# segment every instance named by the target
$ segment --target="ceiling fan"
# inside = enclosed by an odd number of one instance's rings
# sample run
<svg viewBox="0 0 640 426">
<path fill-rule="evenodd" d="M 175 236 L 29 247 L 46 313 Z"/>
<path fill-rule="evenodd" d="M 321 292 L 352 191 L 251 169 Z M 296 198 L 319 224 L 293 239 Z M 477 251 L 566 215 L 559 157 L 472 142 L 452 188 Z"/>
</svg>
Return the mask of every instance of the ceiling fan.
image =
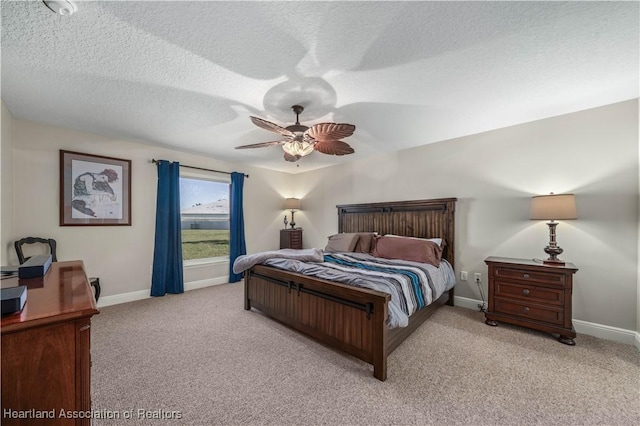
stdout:
<svg viewBox="0 0 640 426">
<path fill-rule="evenodd" d="M 339 139 L 351 136 L 355 130 L 355 125 L 343 123 L 319 123 L 310 127 L 299 124 L 299 116 L 303 111 L 305 107 L 295 104 L 291 108 L 296 115 L 296 123 L 286 127 L 282 127 L 276 124 L 251 115 L 250 120 L 259 127 L 280 134 L 283 138 L 282 140 L 239 146 L 235 149 L 259 148 L 277 145 L 281 145 L 285 153 L 284 160 L 292 162 L 296 162 L 301 158 L 315 151 L 331 155 L 345 155 L 355 153 L 352 147 Z"/>
</svg>

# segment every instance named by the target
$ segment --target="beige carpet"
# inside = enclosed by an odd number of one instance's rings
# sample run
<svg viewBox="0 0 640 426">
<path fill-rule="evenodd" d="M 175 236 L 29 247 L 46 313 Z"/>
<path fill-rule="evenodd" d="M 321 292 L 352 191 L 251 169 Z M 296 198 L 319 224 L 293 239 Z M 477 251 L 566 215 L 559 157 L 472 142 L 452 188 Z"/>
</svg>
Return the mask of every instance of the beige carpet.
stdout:
<svg viewBox="0 0 640 426">
<path fill-rule="evenodd" d="M 574 348 L 561 344 L 548 334 L 508 325 L 488 327 L 481 313 L 458 307 L 443 307 L 390 356 L 386 383 L 374 379 L 369 365 L 317 343 L 256 312 L 243 310 L 242 285 L 238 283 L 103 308 L 92 325 L 92 389 L 93 411 L 120 419 L 94 419 L 93 425 L 175 424 L 196 425 L 457 425 L 640 425 L 640 354 L 634 347 L 578 334 Z"/>
</svg>

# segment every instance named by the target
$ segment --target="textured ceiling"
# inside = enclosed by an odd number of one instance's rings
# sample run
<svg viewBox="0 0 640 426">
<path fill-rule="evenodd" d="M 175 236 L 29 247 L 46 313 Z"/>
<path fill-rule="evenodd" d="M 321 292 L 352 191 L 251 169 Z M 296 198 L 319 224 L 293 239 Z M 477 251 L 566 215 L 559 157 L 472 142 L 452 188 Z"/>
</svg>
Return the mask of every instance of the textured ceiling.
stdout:
<svg viewBox="0 0 640 426">
<path fill-rule="evenodd" d="M 2 1 L 2 99 L 14 117 L 123 139 L 164 146 L 226 160 L 294 173 L 630 99 L 639 97 L 639 2 L 319 2 L 117 1 L 77 2 L 78 10 L 73 16 L 54 15 L 41 1 Z M 346 140 L 357 153 L 340 158 L 315 152 L 296 164 L 285 162 L 280 147 L 235 151 L 235 146 L 279 139 L 277 135 L 254 126 L 248 118 L 251 114 L 287 126 L 296 120 L 289 107 L 297 103 L 306 107 L 300 121 L 307 125 L 327 121 L 356 124 L 356 132 Z"/>
</svg>

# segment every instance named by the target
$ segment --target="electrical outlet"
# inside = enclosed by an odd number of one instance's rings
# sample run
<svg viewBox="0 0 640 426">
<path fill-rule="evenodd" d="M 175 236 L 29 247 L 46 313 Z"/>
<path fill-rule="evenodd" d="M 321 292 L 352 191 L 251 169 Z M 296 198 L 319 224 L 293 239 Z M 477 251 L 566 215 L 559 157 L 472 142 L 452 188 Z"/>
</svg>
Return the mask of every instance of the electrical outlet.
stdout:
<svg viewBox="0 0 640 426">
<path fill-rule="evenodd" d="M 476 282 L 481 282 L 481 273 L 474 273 L 474 278 Z"/>
<path fill-rule="evenodd" d="M 468 275 L 467 271 L 461 271 L 460 276 L 461 281 L 467 281 L 468 278 L 467 273 Z"/>
</svg>

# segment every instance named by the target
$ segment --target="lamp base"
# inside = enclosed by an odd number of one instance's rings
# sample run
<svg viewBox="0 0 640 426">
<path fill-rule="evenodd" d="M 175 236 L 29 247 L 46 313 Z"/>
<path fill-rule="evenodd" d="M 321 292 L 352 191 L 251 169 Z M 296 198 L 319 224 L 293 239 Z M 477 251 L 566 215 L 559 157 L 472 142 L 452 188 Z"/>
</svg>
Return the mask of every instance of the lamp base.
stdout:
<svg viewBox="0 0 640 426">
<path fill-rule="evenodd" d="M 557 257 L 562 253 L 563 253 L 563 249 L 557 246 L 553 240 L 548 247 L 544 247 L 544 252 L 548 254 L 550 258 L 543 260 L 543 264 L 553 265 L 557 266 L 561 266 L 566 263 Z"/>
<path fill-rule="evenodd" d="M 557 256 L 563 253 L 563 249 L 558 246 L 556 240 L 556 229 L 557 223 L 552 220 L 546 224 L 549 226 L 549 236 L 550 238 L 549 245 L 544 248 L 544 252 L 548 254 L 549 258 L 543 261 L 543 264 L 561 266 L 565 264 L 565 262 L 557 258 L 559 257 Z"/>
<path fill-rule="evenodd" d="M 290 224 L 292 230 L 295 229 L 295 225 L 296 225 L 294 217 L 295 210 L 291 210 L 291 216 L 292 216 Z"/>
</svg>

